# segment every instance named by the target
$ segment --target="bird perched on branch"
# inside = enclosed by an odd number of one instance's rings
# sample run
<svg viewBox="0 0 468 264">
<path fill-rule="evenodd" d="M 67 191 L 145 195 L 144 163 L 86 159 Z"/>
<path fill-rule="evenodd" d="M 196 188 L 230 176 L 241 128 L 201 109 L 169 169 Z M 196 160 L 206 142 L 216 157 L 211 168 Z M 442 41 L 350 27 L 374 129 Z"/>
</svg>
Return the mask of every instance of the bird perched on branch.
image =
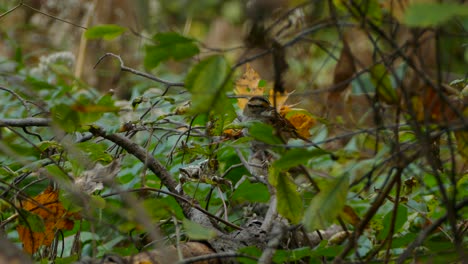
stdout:
<svg viewBox="0 0 468 264">
<path fill-rule="evenodd" d="M 289 139 L 301 139 L 305 141 L 310 142 L 311 141 L 303 137 L 299 134 L 294 126 L 285 118 L 279 114 L 276 110 L 265 97 L 261 96 L 255 96 L 250 98 L 245 107 L 243 111 L 243 121 L 256 121 L 264 123 L 270 125 L 276 130 L 277 136 L 281 138 L 286 144 Z"/>
<path fill-rule="evenodd" d="M 300 139 L 312 145 L 316 148 L 324 151 L 329 153 L 332 159 L 336 161 L 337 157 L 334 154 L 324 150 L 310 140 L 306 138 L 299 134 L 296 128 L 287 119 L 282 116 L 276 111 L 275 107 L 270 104 L 269 100 L 262 96 L 254 96 L 249 99 L 243 111 L 243 122 L 256 121 L 264 123 L 272 126 L 275 131 L 277 136 L 285 143 L 287 143 L 289 139 Z"/>
</svg>

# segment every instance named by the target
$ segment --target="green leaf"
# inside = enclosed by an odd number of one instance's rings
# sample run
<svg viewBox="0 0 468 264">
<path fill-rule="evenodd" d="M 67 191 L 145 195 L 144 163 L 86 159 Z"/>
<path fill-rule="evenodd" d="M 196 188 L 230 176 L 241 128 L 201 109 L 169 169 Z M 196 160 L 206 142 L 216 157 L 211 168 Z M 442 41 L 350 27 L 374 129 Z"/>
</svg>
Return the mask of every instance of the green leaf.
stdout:
<svg viewBox="0 0 468 264">
<path fill-rule="evenodd" d="M 54 261 L 55 264 L 66 264 L 75 263 L 79 260 L 79 256 L 77 255 L 73 255 L 71 256 L 60 258 L 55 258 Z"/>
<path fill-rule="evenodd" d="M 54 106 L 51 110 L 52 118 L 53 122 L 65 131 L 71 133 L 76 131 L 80 128 L 81 124 L 80 119 L 78 113 L 74 111 L 71 107 L 65 104 L 61 104 Z"/>
<path fill-rule="evenodd" d="M 276 132 L 273 127 L 267 124 L 260 122 L 251 122 L 249 125 L 248 131 L 249 135 L 255 139 L 266 143 L 272 145 L 279 144 L 283 144 L 283 142 L 276 136 Z"/>
<path fill-rule="evenodd" d="M 39 91 L 42 90 L 53 90 L 57 89 L 57 87 L 49 83 L 35 78 L 30 76 L 27 76 L 24 82 L 30 85 L 34 88 Z"/>
<path fill-rule="evenodd" d="M 88 39 L 97 39 L 102 38 L 106 40 L 110 40 L 114 39 L 119 36 L 124 32 L 126 31 L 126 29 L 117 25 L 113 24 L 101 24 L 103 25 L 99 25 L 89 28 L 85 33 L 85 37 Z"/>
<path fill-rule="evenodd" d="M 262 252 L 258 247 L 254 246 L 248 246 L 250 247 L 245 247 L 238 250 L 238 252 L 244 255 L 247 255 L 259 259 L 262 254 Z M 249 258 L 238 258 L 238 261 L 243 264 L 254 264 L 258 263 L 258 262 Z"/>
<path fill-rule="evenodd" d="M 43 232 L 45 231 L 45 227 L 44 220 L 38 215 L 34 213 L 27 210 L 21 209 L 19 209 L 21 216 L 20 218 L 19 216 L 19 223 L 24 226 L 31 229 L 32 232 Z"/>
<path fill-rule="evenodd" d="M 454 3 L 414 3 L 409 5 L 406 9 L 404 16 L 404 23 L 410 26 L 415 27 L 420 27 L 435 26 L 440 25 L 453 18 L 457 16 L 468 16 L 468 8 L 466 5 Z"/>
<path fill-rule="evenodd" d="M 192 105 L 191 114 L 207 113 L 208 112 L 215 109 L 216 106 L 223 106 L 224 103 L 228 103 L 225 97 L 224 92 L 228 70 L 228 66 L 224 57 L 220 56 L 212 56 L 205 59 L 195 66 L 193 68 L 188 75 L 186 79 L 186 86 L 192 95 Z"/>
<path fill-rule="evenodd" d="M 185 218 L 183 220 L 183 226 L 185 230 L 187 235 L 190 239 L 199 240 L 207 240 L 216 237 L 216 231 L 210 228 L 205 227 L 197 223 L 192 221 Z"/>
<path fill-rule="evenodd" d="M 113 160 L 112 155 L 110 155 L 107 151 L 106 153 L 107 146 L 103 144 L 98 144 L 95 142 L 86 141 L 88 142 L 81 142 L 76 144 L 76 148 L 77 147 L 85 152 L 91 160 L 95 162 L 99 161 L 107 163 L 107 162 L 111 162 Z"/>
<path fill-rule="evenodd" d="M 250 202 L 255 202 L 264 203 L 268 202 L 269 198 L 269 193 L 267 188 L 265 185 L 258 183 L 252 183 L 248 181 L 245 181 L 240 185 L 238 187 L 231 198 L 232 201 L 236 201 L 240 203 L 247 201 Z"/>
<path fill-rule="evenodd" d="M 392 243 L 391 247 L 394 248 L 398 248 L 405 247 L 413 241 L 415 240 L 417 235 L 414 233 L 409 233 L 405 235 L 400 237 L 397 237 L 392 240 Z"/>
<path fill-rule="evenodd" d="M 56 165 L 55 164 L 51 164 L 46 167 L 47 170 L 50 175 L 58 181 L 59 180 L 69 181 L 70 180 L 67 174 L 65 174 L 65 172 Z"/>
<path fill-rule="evenodd" d="M 362 19 L 370 20 L 370 21 L 378 26 L 380 26 L 382 22 L 382 9 L 380 4 L 378 0 L 354 0 L 351 6 L 348 1 L 337 0 L 333 0 L 333 4 L 343 13 L 344 13 L 348 16 L 351 12 L 353 19 L 359 21 Z"/>
<path fill-rule="evenodd" d="M 311 255 L 313 251 L 308 247 L 301 247 L 303 248 L 299 248 L 291 250 L 276 250 L 273 260 L 274 263 L 285 263 L 296 262 L 306 257 L 312 256 Z"/>
<path fill-rule="evenodd" d="M 323 257 L 321 256 L 330 257 L 336 257 L 344 248 L 344 246 L 338 245 L 340 246 L 334 245 L 336 246 L 329 246 L 327 240 L 322 240 L 318 246 L 313 250 L 311 256 L 314 257 Z"/>
<path fill-rule="evenodd" d="M 275 161 L 272 165 L 274 167 L 278 169 L 288 169 L 302 164 L 306 164 L 311 158 L 328 154 L 326 151 L 319 149 L 308 150 L 300 148 L 296 148 L 298 149 L 292 149 L 287 152 L 279 159 Z"/>
<path fill-rule="evenodd" d="M 286 218 L 293 224 L 299 223 L 302 218 L 303 212 L 303 208 L 301 196 L 297 190 L 297 187 L 292 178 L 288 174 L 284 173 L 280 173 L 279 170 L 272 168 L 269 173 L 269 182 L 276 188 L 277 198 L 277 203 L 278 213 Z"/>
<path fill-rule="evenodd" d="M 179 219 L 181 219 L 183 215 L 180 207 L 177 203 L 174 198 L 170 197 L 165 197 L 156 199 L 156 198 L 145 200 L 143 204 L 146 210 L 151 216 L 154 221 L 163 220 L 172 217 L 170 216 L 175 216 Z"/>
<path fill-rule="evenodd" d="M 91 195 L 90 197 L 91 199 L 89 201 L 90 208 L 103 209 L 106 207 L 106 201 L 103 197 L 96 195 Z"/>
<path fill-rule="evenodd" d="M 327 228 L 332 223 L 342 210 L 345 204 L 349 185 L 349 180 L 347 175 L 345 175 L 329 181 L 328 181 L 322 186 L 320 186 L 320 192 L 313 198 L 309 207 L 307 208 L 303 222 L 306 228 L 310 231 Z"/>
<path fill-rule="evenodd" d="M 158 43 L 154 45 L 147 45 L 145 48 L 146 54 L 144 59 L 144 63 L 145 67 L 151 69 L 156 67 L 163 61 L 170 60 L 168 59 L 180 60 L 192 57 L 199 53 L 199 48 L 194 44 L 195 40 L 182 36 L 174 32 L 170 32 L 166 33 L 158 33 L 152 38 Z"/>
<path fill-rule="evenodd" d="M 405 206 L 399 205 L 397 209 L 397 213 L 395 221 L 394 232 L 395 233 L 397 233 L 404 224 L 406 223 L 407 219 L 407 209 Z M 379 234 L 377 237 L 380 241 L 384 239 L 388 236 L 392 222 L 391 221 L 393 213 L 393 210 L 386 214 L 383 220 L 383 229 Z"/>
</svg>

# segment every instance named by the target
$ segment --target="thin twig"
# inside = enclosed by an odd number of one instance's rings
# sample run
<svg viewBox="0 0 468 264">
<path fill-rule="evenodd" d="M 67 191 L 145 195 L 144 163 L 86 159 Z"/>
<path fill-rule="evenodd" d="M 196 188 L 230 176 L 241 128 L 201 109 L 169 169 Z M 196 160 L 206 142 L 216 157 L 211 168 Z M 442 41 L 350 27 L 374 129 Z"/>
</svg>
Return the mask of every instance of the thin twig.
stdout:
<svg viewBox="0 0 468 264">
<path fill-rule="evenodd" d="M 26 103 L 28 102 L 30 102 L 24 99 L 19 95 L 15 92 L 5 87 L 1 86 L 0 85 L 0 90 L 3 90 L 10 93 L 14 96 L 21 102 L 24 107 L 25 107 L 26 111 L 29 111 L 29 108 Z"/>
<path fill-rule="evenodd" d="M 242 228 L 223 219 L 211 213 L 197 205 L 193 201 L 186 197 L 182 195 L 168 191 L 150 187 L 141 187 L 143 188 L 139 188 L 125 191 L 126 192 L 139 192 L 150 191 L 157 192 L 172 196 L 173 197 L 177 199 L 175 200 L 181 201 L 198 210 L 208 216 L 233 228 L 238 230 L 242 230 Z M 104 195 L 102 195 L 103 198 L 120 194 L 122 192 L 113 192 L 115 193 L 111 193 Z"/>
<path fill-rule="evenodd" d="M 166 85 L 172 87 L 184 87 L 185 85 L 184 83 L 180 82 L 172 82 L 165 80 L 162 79 L 150 74 L 136 70 L 132 68 L 125 66 L 124 62 L 120 56 L 112 53 L 106 53 L 106 54 L 99 58 L 97 62 L 93 68 L 96 68 L 104 58 L 110 56 L 118 59 L 120 63 L 120 69 L 123 71 L 132 73 L 136 75 L 141 76 L 146 78 Z"/>
<path fill-rule="evenodd" d="M 20 4 L 36 12 L 46 16 L 50 18 L 55 19 L 60 21 L 74 26 L 85 30 L 89 29 L 85 27 L 74 23 L 51 15 L 41 11 L 23 2 Z"/>
</svg>

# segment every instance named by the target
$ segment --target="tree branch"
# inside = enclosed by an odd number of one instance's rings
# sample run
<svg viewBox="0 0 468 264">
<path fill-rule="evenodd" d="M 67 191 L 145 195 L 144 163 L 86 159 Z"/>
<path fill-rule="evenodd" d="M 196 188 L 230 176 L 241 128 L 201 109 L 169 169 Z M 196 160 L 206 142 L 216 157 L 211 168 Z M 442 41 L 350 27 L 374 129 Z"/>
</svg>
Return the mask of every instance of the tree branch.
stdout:
<svg viewBox="0 0 468 264">
<path fill-rule="evenodd" d="M 38 118 L 28 117 L 30 118 L 18 119 L 0 119 L 0 127 L 8 127 L 6 126 L 13 127 L 19 127 L 40 126 L 49 126 L 51 122 L 51 119 L 47 118 Z"/>
</svg>

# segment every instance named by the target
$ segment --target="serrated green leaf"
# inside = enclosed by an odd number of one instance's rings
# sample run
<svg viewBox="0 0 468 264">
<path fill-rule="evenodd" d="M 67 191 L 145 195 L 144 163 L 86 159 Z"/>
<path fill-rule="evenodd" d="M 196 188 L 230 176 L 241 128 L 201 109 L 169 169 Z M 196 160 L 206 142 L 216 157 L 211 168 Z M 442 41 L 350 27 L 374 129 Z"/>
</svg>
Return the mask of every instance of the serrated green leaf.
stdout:
<svg viewBox="0 0 468 264">
<path fill-rule="evenodd" d="M 190 239 L 199 240 L 208 240 L 213 238 L 216 237 L 216 231 L 212 229 L 201 225 L 185 218 L 183 220 L 183 226 L 185 230 L 187 235 Z"/>
<path fill-rule="evenodd" d="M 288 151 L 279 159 L 274 162 L 272 166 L 278 169 L 282 169 L 282 170 L 291 168 L 302 164 L 306 164 L 311 158 L 324 155 L 328 155 L 329 153 L 325 151 L 320 149 L 308 150 L 300 148 L 292 149 Z"/>
<path fill-rule="evenodd" d="M 307 209 L 303 221 L 305 227 L 310 231 L 320 229 L 324 229 L 332 223 L 342 210 L 345 204 L 349 185 L 349 180 L 347 175 L 345 175 L 328 181 L 320 187 L 320 191 L 312 200 L 310 205 Z"/>
<path fill-rule="evenodd" d="M 224 57 L 220 56 L 212 56 L 205 59 L 198 64 L 191 70 L 186 79 L 186 86 L 192 95 L 192 105 L 191 114 L 207 113 L 208 112 L 215 109 L 216 106 L 223 106 L 227 101 L 224 93 L 227 75 L 228 73 L 228 66 Z"/>
<path fill-rule="evenodd" d="M 293 224 L 299 223 L 302 218 L 303 214 L 303 209 L 302 200 L 296 185 L 291 177 L 287 173 L 282 173 L 278 170 L 270 169 L 269 174 L 269 182 L 276 188 L 277 200 L 277 207 L 278 213 L 289 220 Z"/>
<path fill-rule="evenodd" d="M 466 5 L 454 3 L 444 3 L 414 3 L 409 5 L 406 9 L 404 16 L 404 23 L 410 26 L 416 27 L 420 27 L 435 26 L 440 25 L 457 16 L 468 16 L 468 8 Z"/>
<path fill-rule="evenodd" d="M 144 59 L 144 63 L 145 67 L 150 69 L 154 68 L 164 61 L 171 59 L 180 60 L 192 57 L 199 53 L 199 49 L 195 43 L 194 44 L 195 40 L 182 36 L 174 32 L 170 32 L 166 33 L 158 33 L 152 38 L 158 43 L 154 45 L 147 45 L 145 48 L 146 54 Z"/>
<path fill-rule="evenodd" d="M 404 224 L 406 223 L 407 219 L 407 209 L 405 206 L 399 205 L 397 209 L 397 213 L 395 221 L 394 232 L 395 233 L 397 233 Z M 383 220 L 383 229 L 379 234 L 377 237 L 380 241 L 381 240 L 385 239 L 388 235 L 390 231 L 392 215 L 393 215 L 393 210 L 390 210 L 385 216 Z"/>
<path fill-rule="evenodd" d="M 89 28 L 85 33 L 85 37 L 88 39 L 97 39 L 102 38 L 106 40 L 110 40 L 114 39 L 119 36 L 126 31 L 126 29 L 117 25 L 113 24 L 101 24 L 103 25 L 99 25 Z"/>
</svg>

